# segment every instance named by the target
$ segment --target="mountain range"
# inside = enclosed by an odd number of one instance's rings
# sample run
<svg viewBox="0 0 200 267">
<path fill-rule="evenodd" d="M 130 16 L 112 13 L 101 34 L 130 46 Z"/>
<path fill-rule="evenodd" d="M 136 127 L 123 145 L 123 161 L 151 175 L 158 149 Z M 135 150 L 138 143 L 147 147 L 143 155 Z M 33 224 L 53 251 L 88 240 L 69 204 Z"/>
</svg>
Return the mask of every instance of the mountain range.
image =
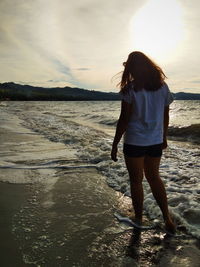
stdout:
<svg viewBox="0 0 200 267">
<path fill-rule="evenodd" d="M 34 86 L 17 84 L 12 82 L 5 83 L 0 83 L 0 100 L 34 100 L 32 101 L 39 100 L 37 101 L 45 100 L 52 101 L 50 100 L 57 101 L 72 101 L 91 100 L 120 100 L 120 96 L 118 93 L 108 92 L 103 92 L 78 88 L 66 87 L 68 86 L 62 88 L 58 87 L 49 88 L 37 87 Z M 173 93 L 175 100 L 200 100 L 200 94 L 197 94 L 180 92 L 178 93 Z"/>
</svg>

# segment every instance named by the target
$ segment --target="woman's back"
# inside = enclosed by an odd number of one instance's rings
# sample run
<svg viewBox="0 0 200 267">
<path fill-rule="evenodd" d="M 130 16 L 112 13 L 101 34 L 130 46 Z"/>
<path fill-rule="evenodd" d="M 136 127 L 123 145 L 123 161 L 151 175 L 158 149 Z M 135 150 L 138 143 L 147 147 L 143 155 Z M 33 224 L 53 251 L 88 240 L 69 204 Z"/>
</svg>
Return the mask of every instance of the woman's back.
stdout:
<svg viewBox="0 0 200 267">
<path fill-rule="evenodd" d="M 163 120 L 164 108 L 170 104 L 173 100 L 173 98 L 166 83 L 159 89 L 155 91 L 148 91 L 144 89 L 137 91 L 134 90 L 134 83 L 131 83 L 130 87 L 126 94 L 122 95 L 122 99 L 132 105 L 132 113 L 124 139 L 127 144 L 146 146 L 147 145 L 158 144 L 162 142 L 163 134 Z"/>
</svg>

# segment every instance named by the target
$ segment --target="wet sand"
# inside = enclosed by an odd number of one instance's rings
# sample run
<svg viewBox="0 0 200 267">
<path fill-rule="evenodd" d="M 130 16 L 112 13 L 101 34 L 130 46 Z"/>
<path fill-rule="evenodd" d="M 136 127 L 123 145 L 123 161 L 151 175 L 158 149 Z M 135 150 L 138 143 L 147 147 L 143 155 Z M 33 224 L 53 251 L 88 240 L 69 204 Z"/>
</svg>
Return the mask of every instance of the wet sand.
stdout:
<svg viewBox="0 0 200 267">
<path fill-rule="evenodd" d="M 12 233 L 13 221 L 13 217 L 20 209 L 26 202 L 30 195 L 28 191 L 29 191 L 26 185 L 20 185 L 4 183 L 0 182 L 0 226 L 0 265 L 8 267 L 15 266 L 23 266 L 23 263 L 20 249 L 19 248 L 20 244 Z"/>
<path fill-rule="evenodd" d="M 20 120 L 15 116 L 3 111 L 0 122 L 0 206 L 1 215 L 0 219 L 1 227 L 0 231 L 1 241 L 0 249 L 1 253 L 0 262 L 2 266 L 112 266 L 171 266 L 185 266 L 192 267 L 199 266 L 200 257 L 199 242 L 180 229 L 177 237 L 168 237 L 161 228 L 138 232 L 118 222 L 113 216 L 116 209 L 129 216 L 131 205 L 130 198 L 126 197 L 107 186 L 105 178 L 96 170 L 95 166 L 89 165 L 77 157 L 75 151 L 66 145 L 49 141 L 42 136 L 23 127 Z M 146 223 L 152 224 L 145 216 Z"/>
</svg>

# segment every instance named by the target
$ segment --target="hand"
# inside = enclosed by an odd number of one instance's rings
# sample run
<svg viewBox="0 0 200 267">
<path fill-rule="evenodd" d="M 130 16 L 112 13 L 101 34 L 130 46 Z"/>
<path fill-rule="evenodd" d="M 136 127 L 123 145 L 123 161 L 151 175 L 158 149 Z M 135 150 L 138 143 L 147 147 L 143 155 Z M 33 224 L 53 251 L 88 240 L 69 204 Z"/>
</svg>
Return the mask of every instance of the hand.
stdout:
<svg viewBox="0 0 200 267">
<path fill-rule="evenodd" d="M 114 145 L 112 146 L 111 155 L 111 159 L 116 162 L 118 159 L 117 160 L 117 155 L 118 149 L 116 145 Z"/>
<path fill-rule="evenodd" d="M 168 145 L 167 143 L 167 139 L 165 138 L 164 137 L 162 145 L 162 149 L 166 149 Z"/>
</svg>

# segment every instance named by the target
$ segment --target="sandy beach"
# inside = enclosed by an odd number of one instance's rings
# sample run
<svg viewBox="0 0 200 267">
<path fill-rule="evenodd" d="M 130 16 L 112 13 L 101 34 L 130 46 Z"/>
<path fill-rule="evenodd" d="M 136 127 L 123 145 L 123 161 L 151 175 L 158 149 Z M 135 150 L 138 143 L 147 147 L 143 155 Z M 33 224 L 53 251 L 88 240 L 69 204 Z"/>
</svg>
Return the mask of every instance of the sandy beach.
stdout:
<svg viewBox="0 0 200 267">
<path fill-rule="evenodd" d="M 120 222 L 113 216 L 116 210 L 126 215 L 131 215 L 131 199 L 127 197 L 109 187 L 104 176 L 98 172 L 94 165 L 89 164 L 82 159 L 78 158 L 75 150 L 65 144 L 51 141 L 39 134 L 23 126 L 23 121 L 19 119 L 17 115 L 13 115 L 3 110 L 1 114 L 0 123 L 0 210 L 1 214 L 0 219 L 1 252 L 0 261 L 1 266 L 20 266 L 133 266 L 179 266 L 198 267 L 200 259 L 199 241 L 189 235 L 183 229 L 179 228 L 176 237 L 168 237 L 161 226 L 154 229 L 139 232 Z M 144 222 L 151 225 L 153 222 L 145 216 Z"/>
</svg>

